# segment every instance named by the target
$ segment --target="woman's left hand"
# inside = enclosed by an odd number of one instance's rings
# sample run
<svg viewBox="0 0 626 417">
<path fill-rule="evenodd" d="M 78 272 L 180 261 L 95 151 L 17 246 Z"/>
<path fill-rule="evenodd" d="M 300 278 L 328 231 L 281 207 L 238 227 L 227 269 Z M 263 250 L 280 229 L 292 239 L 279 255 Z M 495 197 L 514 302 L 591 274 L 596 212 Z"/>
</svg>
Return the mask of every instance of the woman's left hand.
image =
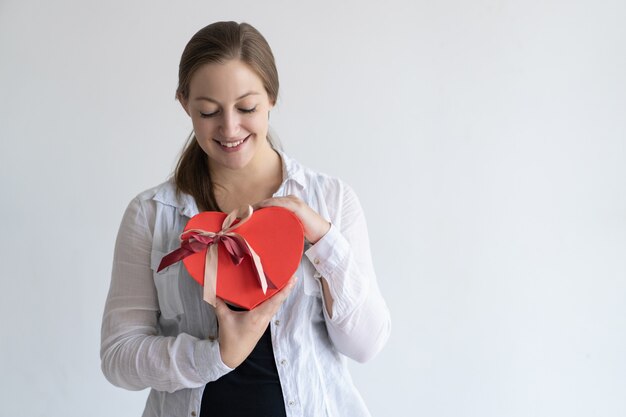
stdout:
<svg viewBox="0 0 626 417">
<path fill-rule="evenodd" d="M 305 237 L 311 244 L 315 244 L 327 233 L 330 228 L 330 223 L 326 220 L 299 198 L 292 195 L 282 197 L 276 197 L 264 200 L 255 204 L 252 208 L 257 209 L 265 207 L 275 206 L 285 208 L 293 212 L 299 219 L 303 225 Z"/>
<path fill-rule="evenodd" d="M 267 199 L 253 205 L 254 210 L 265 207 L 276 206 L 285 208 L 293 212 L 299 219 L 303 226 L 305 237 L 311 244 L 315 244 L 327 233 L 330 228 L 331 224 L 298 197 L 291 195 L 283 197 L 278 197 Z M 329 286 L 325 278 L 321 278 L 322 290 L 328 315 L 332 318 L 333 314 L 333 299 L 330 293 Z"/>
</svg>

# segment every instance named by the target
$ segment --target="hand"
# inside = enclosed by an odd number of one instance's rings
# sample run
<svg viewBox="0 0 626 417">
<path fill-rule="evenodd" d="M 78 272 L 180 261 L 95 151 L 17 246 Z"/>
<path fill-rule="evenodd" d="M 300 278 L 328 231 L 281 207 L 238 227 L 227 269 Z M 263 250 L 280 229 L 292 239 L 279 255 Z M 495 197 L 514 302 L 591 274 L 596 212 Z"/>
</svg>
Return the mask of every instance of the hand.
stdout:
<svg viewBox="0 0 626 417">
<path fill-rule="evenodd" d="M 270 321 L 296 284 L 297 279 L 294 275 L 282 290 L 250 311 L 232 311 L 221 299 L 217 298 L 216 311 L 219 328 L 218 338 L 222 361 L 230 368 L 237 368 L 250 354 L 267 328 Z"/>
<path fill-rule="evenodd" d="M 267 199 L 255 204 L 252 208 L 257 209 L 265 207 L 276 206 L 285 208 L 293 212 L 299 219 L 303 225 L 305 237 L 311 244 L 315 244 L 327 233 L 330 228 L 330 223 L 317 213 L 298 197 L 292 195 L 284 197 L 278 197 Z"/>
</svg>

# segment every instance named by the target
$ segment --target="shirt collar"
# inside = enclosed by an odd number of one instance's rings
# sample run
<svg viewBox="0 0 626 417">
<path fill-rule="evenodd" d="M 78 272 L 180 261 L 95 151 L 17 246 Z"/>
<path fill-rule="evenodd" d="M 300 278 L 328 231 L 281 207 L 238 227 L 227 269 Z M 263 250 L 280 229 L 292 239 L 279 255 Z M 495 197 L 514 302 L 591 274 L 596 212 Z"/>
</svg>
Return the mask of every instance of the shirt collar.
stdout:
<svg viewBox="0 0 626 417">
<path fill-rule="evenodd" d="M 180 214 L 190 218 L 199 213 L 195 200 L 192 196 L 186 193 L 177 191 L 173 178 L 172 178 L 159 187 L 153 198 L 157 202 L 177 208 Z M 279 188 L 281 188 L 289 181 L 293 181 L 302 188 L 306 187 L 304 167 L 295 160 L 291 158 L 282 151 L 277 149 L 281 158 L 283 177 L 283 182 Z"/>
<path fill-rule="evenodd" d="M 295 160 L 291 158 L 287 155 L 281 150 L 276 149 L 281 158 L 283 170 L 283 184 L 291 180 L 296 182 L 301 188 L 305 188 L 306 186 L 304 167 Z"/>
</svg>

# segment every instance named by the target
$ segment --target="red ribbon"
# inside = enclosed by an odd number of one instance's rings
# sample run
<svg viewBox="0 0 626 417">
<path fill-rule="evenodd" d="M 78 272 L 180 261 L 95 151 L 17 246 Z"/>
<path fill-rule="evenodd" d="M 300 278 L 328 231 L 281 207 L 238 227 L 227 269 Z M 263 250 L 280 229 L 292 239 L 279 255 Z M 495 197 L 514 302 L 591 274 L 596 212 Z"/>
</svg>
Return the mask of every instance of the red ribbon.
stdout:
<svg viewBox="0 0 626 417">
<path fill-rule="evenodd" d="M 217 232 L 206 231 L 199 229 L 191 229 L 182 233 L 180 237 L 181 243 L 180 247 L 163 257 L 158 267 L 157 272 L 195 253 L 206 250 L 204 274 L 204 300 L 214 306 L 216 305 L 216 293 L 218 258 L 218 245 L 221 243 L 230 256 L 231 260 L 236 266 L 240 265 L 245 256 L 249 256 L 264 294 L 267 292 L 267 288 L 277 288 L 274 284 L 265 276 L 260 259 L 244 237 L 232 231 L 247 221 L 252 215 L 253 211 L 252 207 L 248 206 L 232 212 L 226 217 L 222 225 L 222 230 Z M 240 221 L 232 225 L 238 217 Z"/>
</svg>

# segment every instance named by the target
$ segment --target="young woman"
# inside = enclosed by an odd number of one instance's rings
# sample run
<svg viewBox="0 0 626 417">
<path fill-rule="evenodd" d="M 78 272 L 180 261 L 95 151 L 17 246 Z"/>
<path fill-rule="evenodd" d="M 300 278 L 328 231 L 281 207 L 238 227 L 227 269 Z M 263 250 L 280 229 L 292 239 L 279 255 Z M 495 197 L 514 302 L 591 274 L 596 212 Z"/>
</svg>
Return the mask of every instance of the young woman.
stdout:
<svg viewBox="0 0 626 417">
<path fill-rule="evenodd" d="M 262 35 L 247 23 L 218 22 L 201 29 L 188 43 L 180 60 L 177 98 L 192 121 L 194 131 L 180 158 L 173 178 L 133 198 L 124 215 L 116 243 L 111 284 L 103 316 L 101 355 L 103 373 L 112 384 L 131 390 L 151 389 L 143 416 L 332 416 L 355 417 L 370 415 L 347 373 L 346 356 L 363 363 L 374 356 L 384 345 L 391 329 L 388 310 L 378 288 L 372 264 L 364 215 L 354 192 L 340 180 L 309 170 L 274 147 L 268 134 L 269 115 L 278 95 L 278 78 L 272 51 Z M 188 220 L 200 211 L 231 211 L 245 205 L 253 205 L 255 209 L 278 205 L 294 212 L 305 228 L 305 253 L 295 276 L 283 290 L 251 311 L 233 311 L 219 298 L 215 308 L 203 300 L 202 289 L 188 274 L 181 262 L 157 273 L 162 257 L 179 246 L 179 237 Z"/>
</svg>

